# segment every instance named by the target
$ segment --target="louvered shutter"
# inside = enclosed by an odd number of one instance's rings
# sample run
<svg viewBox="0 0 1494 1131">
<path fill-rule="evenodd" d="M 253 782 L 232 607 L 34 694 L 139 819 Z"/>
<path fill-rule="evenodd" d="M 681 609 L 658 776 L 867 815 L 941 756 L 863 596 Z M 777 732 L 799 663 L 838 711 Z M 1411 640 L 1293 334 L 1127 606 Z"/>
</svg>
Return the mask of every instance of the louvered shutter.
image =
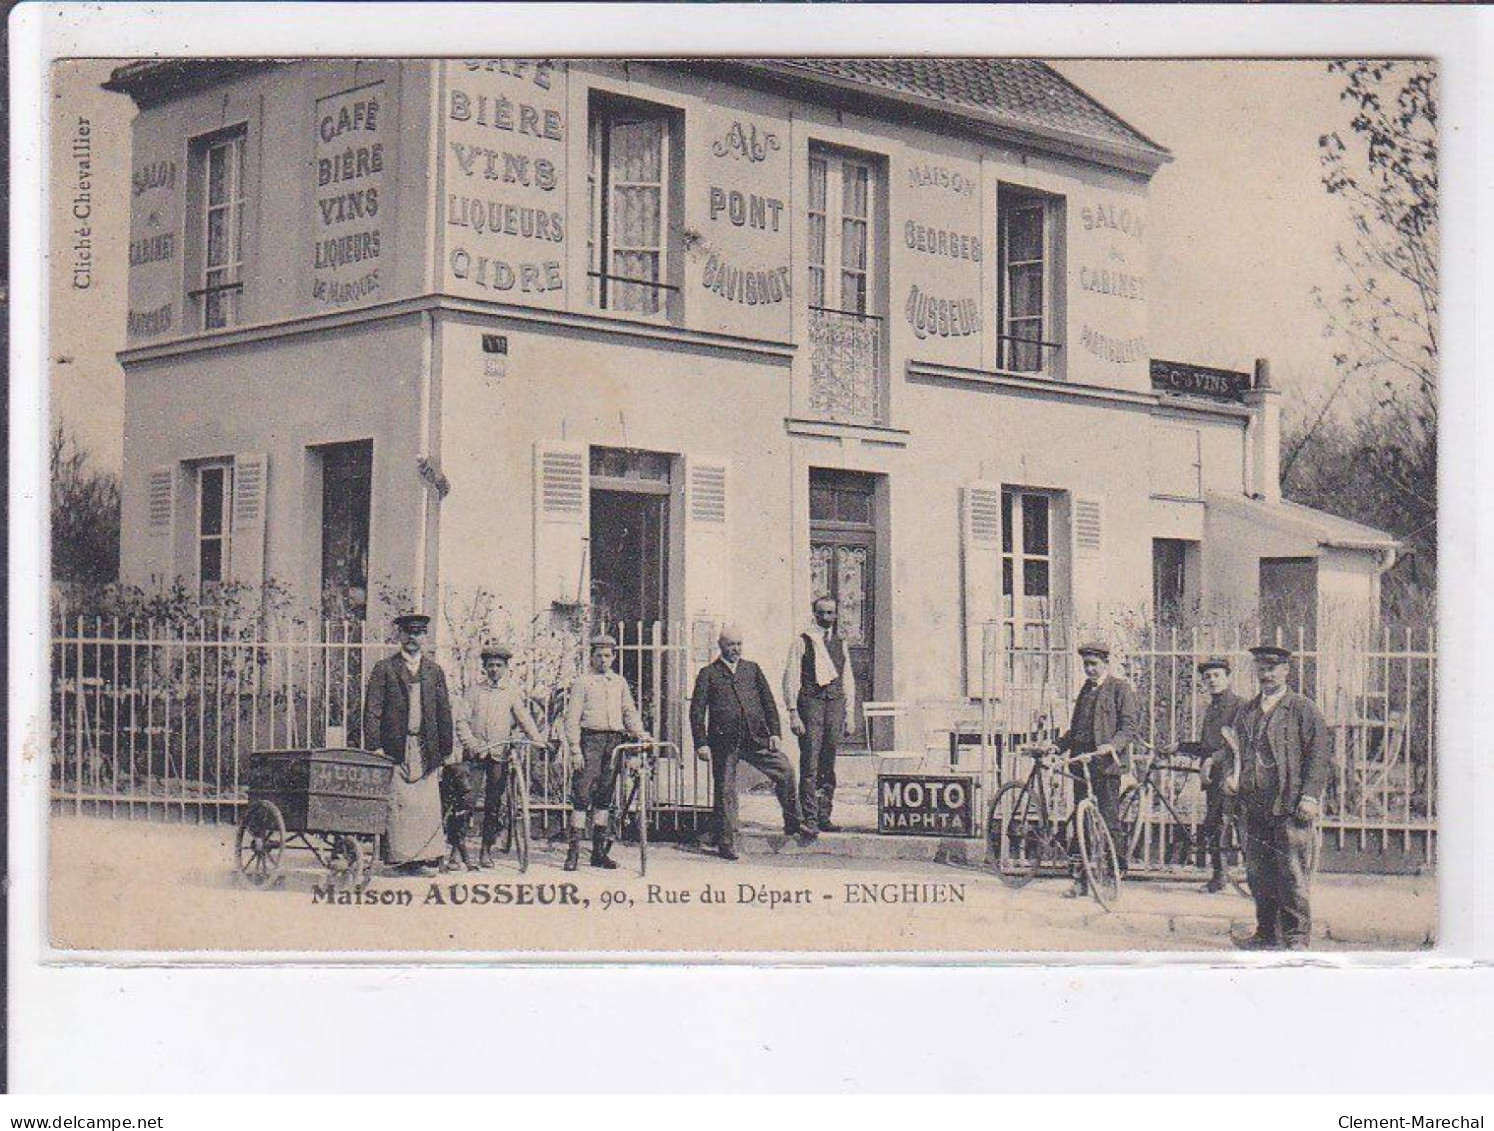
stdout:
<svg viewBox="0 0 1494 1131">
<path fill-rule="evenodd" d="M 177 470 L 170 464 L 151 469 L 148 475 L 146 489 L 146 524 L 149 541 L 148 555 L 150 572 L 161 585 L 169 585 L 174 576 L 176 489 Z"/>
<path fill-rule="evenodd" d="M 705 640 L 713 644 L 721 626 L 731 615 L 730 511 L 731 507 L 729 461 L 717 456 L 697 455 L 686 459 L 686 501 L 685 574 L 686 610 L 693 640 Z"/>
<path fill-rule="evenodd" d="M 962 491 L 962 551 L 966 693 L 974 698 L 982 694 L 984 624 L 1000 619 L 1001 540 L 1001 486 L 994 484 L 967 484 Z M 994 675 L 1000 667 L 992 657 Z"/>
<path fill-rule="evenodd" d="M 1098 498 L 1077 496 L 1072 499 L 1071 532 L 1074 564 L 1072 581 L 1075 627 L 1086 626 L 1092 630 L 1100 626 L 1089 623 L 1099 617 L 1104 575 L 1103 555 L 1105 550 L 1106 526 L 1104 501 Z"/>
<path fill-rule="evenodd" d="M 250 590 L 253 598 L 260 597 L 265 576 L 268 461 L 266 454 L 237 454 L 233 458 L 232 512 L 230 530 L 230 545 L 229 578 Z"/>
<path fill-rule="evenodd" d="M 589 528 L 589 482 L 588 449 L 585 444 L 542 440 L 535 447 L 535 511 L 534 556 L 536 608 L 542 610 L 556 603 L 567 605 L 590 600 L 590 575 L 587 536 Z"/>
</svg>

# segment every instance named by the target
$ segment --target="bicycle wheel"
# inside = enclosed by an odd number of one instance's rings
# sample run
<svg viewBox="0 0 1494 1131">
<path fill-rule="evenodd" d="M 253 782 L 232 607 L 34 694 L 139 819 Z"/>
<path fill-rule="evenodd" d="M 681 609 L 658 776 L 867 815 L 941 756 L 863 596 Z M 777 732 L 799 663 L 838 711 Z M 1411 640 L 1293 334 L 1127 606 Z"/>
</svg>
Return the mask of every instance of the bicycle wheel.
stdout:
<svg viewBox="0 0 1494 1131">
<path fill-rule="evenodd" d="M 520 874 L 527 872 L 530 858 L 531 833 L 527 783 L 524 774 L 515 771 L 510 778 L 508 788 L 508 805 L 509 837 L 513 846 Z"/>
<path fill-rule="evenodd" d="M 640 858 L 640 876 L 646 876 L 648 859 L 648 845 L 649 775 L 647 765 L 640 763 L 636 770 L 636 791 L 638 802 L 638 811 L 637 815 Z"/>
<path fill-rule="evenodd" d="M 1140 863 L 1141 845 L 1144 830 L 1142 818 L 1142 789 L 1134 785 L 1126 788 L 1120 796 L 1118 807 L 1118 824 L 1120 835 L 1120 844 L 1116 847 L 1124 851 L 1125 859 L 1132 863 Z"/>
<path fill-rule="evenodd" d="M 1223 837 L 1222 857 L 1228 882 L 1240 895 L 1251 897 L 1246 860 L 1247 833 L 1244 820 L 1235 814 L 1226 819 Z"/>
<path fill-rule="evenodd" d="M 1114 840 L 1094 801 L 1085 797 L 1076 805 L 1075 820 L 1081 861 L 1089 891 L 1102 908 L 1110 910 L 1120 896 L 1120 874 L 1119 861 Z"/>
<path fill-rule="evenodd" d="M 1038 798 L 1026 782 L 1012 782 L 1003 787 L 993 800 L 987 815 L 988 864 L 1003 882 L 1014 888 L 1026 886 L 1035 876 L 1040 866 L 1051 854 L 1052 835 L 1045 826 Z"/>
</svg>

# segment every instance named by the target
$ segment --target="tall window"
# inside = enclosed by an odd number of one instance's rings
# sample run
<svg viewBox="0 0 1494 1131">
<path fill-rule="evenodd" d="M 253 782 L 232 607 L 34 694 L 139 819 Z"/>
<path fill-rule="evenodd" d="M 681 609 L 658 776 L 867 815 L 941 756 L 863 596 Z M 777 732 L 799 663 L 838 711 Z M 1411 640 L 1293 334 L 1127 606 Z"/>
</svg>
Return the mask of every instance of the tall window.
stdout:
<svg viewBox="0 0 1494 1131">
<path fill-rule="evenodd" d="M 200 591 L 206 596 L 226 579 L 229 561 L 231 530 L 231 503 L 233 484 L 233 469 L 230 461 L 198 465 L 197 473 L 196 565 Z"/>
<path fill-rule="evenodd" d="M 1000 367 L 1013 372 L 1042 373 L 1052 370 L 1053 355 L 1059 347 L 1060 320 L 1056 316 L 1054 296 L 1057 268 L 1053 232 L 1062 203 L 1058 198 L 1002 187 L 998 201 L 1000 248 Z"/>
<path fill-rule="evenodd" d="M 204 330 L 237 325 L 243 281 L 246 130 L 240 128 L 193 142 L 194 167 L 201 169 L 199 230 L 196 234 L 200 267 L 199 286 L 191 293 L 199 302 Z"/>
<path fill-rule="evenodd" d="M 807 207 L 809 380 L 807 411 L 811 417 L 856 424 L 887 424 L 888 404 L 884 359 L 882 293 L 879 276 L 884 260 L 877 243 L 879 209 L 883 206 L 879 168 L 872 158 L 815 147 L 809 153 Z"/>
<path fill-rule="evenodd" d="M 1015 488 L 1002 489 L 1002 609 L 1004 640 L 1011 666 L 1008 678 L 1021 685 L 1039 685 L 1048 672 L 1054 612 L 1052 596 L 1053 578 L 1052 498 L 1048 494 Z"/>
<path fill-rule="evenodd" d="M 590 295 L 592 306 L 656 316 L 667 311 L 667 295 L 676 288 L 669 283 L 669 247 L 673 221 L 670 204 L 671 146 L 679 128 L 676 114 L 664 107 L 628 100 L 594 97 L 591 108 L 589 137 L 590 159 L 588 182 L 590 213 L 588 244 Z"/>
<path fill-rule="evenodd" d="M 808 248 L 810 307 L 854 314 L 870 314 L 873 251 L 871 233 L 874 174 L 868 161 L 825 151 L 812 151 L 809 159 Z"/>
<path fill-rule="evenodd" d="M 327 445 L 322 450 L 322 555 L 321 578 L 324 609 L 331 615 L 361 620 L 367 609 L 369 545 L 371 503 L 372 441 Z"/>
</svg>

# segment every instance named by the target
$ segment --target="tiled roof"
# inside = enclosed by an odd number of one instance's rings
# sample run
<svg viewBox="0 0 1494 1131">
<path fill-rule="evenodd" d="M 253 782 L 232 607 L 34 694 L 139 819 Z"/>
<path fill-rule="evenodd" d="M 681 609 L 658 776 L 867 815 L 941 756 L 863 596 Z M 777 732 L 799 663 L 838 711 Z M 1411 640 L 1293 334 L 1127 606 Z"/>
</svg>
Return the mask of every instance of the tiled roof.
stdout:
<svg viewBox="0 0 1494 1131">
<path fill-rule="evenodd" d="M 1147 151 L 1164 158 L 1168 151 L 1103 107 L 1045 63 L 1034 59 L 897 57 L 893 58 L 795 58 L 770 61 L 786 69 L 939 103 L 957 110 L 972 111 L 1006 120 L 1015 125 Z"/>
</svg>

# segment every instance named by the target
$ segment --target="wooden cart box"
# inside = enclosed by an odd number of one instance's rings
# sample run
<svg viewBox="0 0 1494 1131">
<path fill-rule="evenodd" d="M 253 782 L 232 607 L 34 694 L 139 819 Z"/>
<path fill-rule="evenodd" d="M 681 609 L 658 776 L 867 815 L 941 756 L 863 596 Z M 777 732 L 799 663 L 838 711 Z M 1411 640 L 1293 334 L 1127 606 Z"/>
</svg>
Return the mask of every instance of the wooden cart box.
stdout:
<svg viewBox="0 0 1494 1131">
<path fill-rule="evenodd" d="M 394 769 L 393 763 L 382 755 L 358 750 L 334 749 L 326 750 L 255 751 L 249 758 L 247 777 L 250 801 L 271 801 L 280 809 L 288 832 L 307 831 L 369 835 L 384 833 L 387 824 L 389 787 Z"/>
</svg>

